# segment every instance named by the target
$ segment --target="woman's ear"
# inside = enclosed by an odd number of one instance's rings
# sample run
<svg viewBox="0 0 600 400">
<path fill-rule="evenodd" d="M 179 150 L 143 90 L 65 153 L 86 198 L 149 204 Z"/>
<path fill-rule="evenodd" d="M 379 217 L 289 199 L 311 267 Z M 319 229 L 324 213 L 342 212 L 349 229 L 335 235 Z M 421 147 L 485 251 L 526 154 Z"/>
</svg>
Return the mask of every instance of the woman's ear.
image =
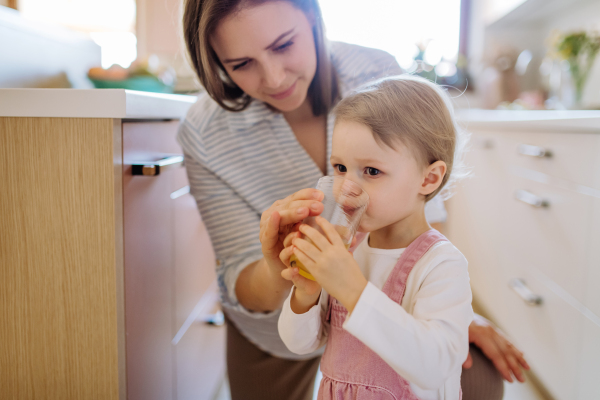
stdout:
<svg viewBox="0 0 600 400">
<path fill-rule="evenodd" d="M 442 183 L 444 177 L 446 173 L 447 169 L 446 163 L 442 161 L 436 161 L 427 167 L 424 172 L 424 177 L 421 188 L 419 194 L 426 196 L 435 191 Z"/>
</svg>

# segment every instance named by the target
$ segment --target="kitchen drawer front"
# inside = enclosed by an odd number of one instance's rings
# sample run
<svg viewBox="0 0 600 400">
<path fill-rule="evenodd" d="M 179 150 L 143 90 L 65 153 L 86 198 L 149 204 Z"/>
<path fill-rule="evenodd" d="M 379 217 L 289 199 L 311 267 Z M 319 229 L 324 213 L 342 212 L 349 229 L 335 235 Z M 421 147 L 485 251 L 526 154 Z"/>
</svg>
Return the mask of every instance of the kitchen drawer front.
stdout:
<svg viewBox="0 0 600 400">
<path fill-rule="evenodd" d="M 123 136 L 124 166 L 126 174 L 131 172 L 127 169 L 131 167 L 132 161 L 155 161 L 168 156 L 177 155 L 182 155 L 182 151 L 176 140 L 176 135 L 180 121 L 151 121 L 149 122 L 122 122 Z"/>
<path fill-rule="evenodd" d="M 560 285 L 580 302 L 585 303 L 585 282 L 588 265 L 587 249 L 589 244 L 589 229 L 593 198 L 588 196 L 513 176 L 508 190 L 503 193 L 503 215 L 502 230 L 505 234 L 502 242 L 506 249 L 502 257 L 509 266 L 522 264 L 534 266 Z M 530 201 L 527 197 L 518 200 L 516 195 L 524 196 L 525 192 L 548 202 L 548 206 L 536 207 L 521 200 Z"/>
<path fill-rule="evenodd" d="M 586 299 L 585 303 L 596 316 L 600 317 L 600 231 L 600 198 L 593 198 L 593 209 L 590 226 L 588 232 L 590 239 L 590 243 L 588 253 L 588 262 L 589 268 L 586 280 L 587 282 Z"/>
<path fill-rule="evenodd" d="M 500 244 L 505 236 L 501 229 L 503 214 L 502 192 L 508 183 L 503 150 L 505 144 L 502 136 L 496 134 L 476 133 L 472 135 L 470 149 L 466 154 L 465 163 L 472 171 L 471 176 L 458 184 L 454 195 L 446 203 L 448 213 L 447 236 L 458 249 L 464 254 L 468 261 L 470 279 L 475 301 L 494 317 L 496 306 L 501 300 L 501 292 L 497 284 L 500 278 L 501 258 L 504 250 Z"/>
<path fill-rule="evenodd" d="M 578 396 L 578 400 L 600 399 L 600 385 L 597 378 L 600 377 L 600 318 L 597 318 L 593 321 L 585 317 L 583 325 L 583 338 L 581 342 L 581 347 L 580 378 L 580 384 Z"/>
<path fill-rule="evenodd" d="M 507 156 L 507 162 L 511 164 L 541 172 L 547 175 L 594 188 L 600 189 L 600 134 L 584 133 L 555 133 L 523 132 L 506 134 L 506 138 L 510 141 Z M 520 153 L 521 145 L 532 146 L 552 152 L 550 157 L 537 157 L 530 155 L 524 155 Z M 534 150 L 529 146 L 528 151 Z"/>
<path fill-rule="evenodd" d="M 557 400 L 575 400 L 579 381 L 580 349 L 583 316 L 576 309 L 572 307 L 551 289 L 555 284 L 538 271 L 523 264 L 515 265 L 506 265 L 504 280 L 498 282 L 503 292 L 503 303 L 495 306 L 502 309 L 496 320 L 500 327 L 515 341 L 515 345 L 521 349 L 536 375 Z M 516 278 L 521 279 L 532 293 L 541 297 L 542 303 L 536 306 L 528 305 L 509 285 L 510 281 Z"/>
<path fill-rule="evenodd" d="M 177 400 L 212 400 L 225 377 L 225 351 L 226 329 L 225 325 L 219 326 L 210 325 L 200 322 L 194 322 L 187 330 L 185 334 L 175 346 L 175 354 L 177 373 Z M 214 285 L 215 295 L 218 289 Z"/>
<path fill-rule="evenodd" d="M 184 170 L 177 170 L 174 175 L 174 190 L 171 195 L 174 209 L 174 251 L 175 287 L 176 330 L 179 330 L 212 283 L 216 280 L 215 265 L 215 256 L 208 233 L 203 223 L 194 198 L 191 194 L 186 193 L 189 187 L 186 175 Z"/>
</svg>

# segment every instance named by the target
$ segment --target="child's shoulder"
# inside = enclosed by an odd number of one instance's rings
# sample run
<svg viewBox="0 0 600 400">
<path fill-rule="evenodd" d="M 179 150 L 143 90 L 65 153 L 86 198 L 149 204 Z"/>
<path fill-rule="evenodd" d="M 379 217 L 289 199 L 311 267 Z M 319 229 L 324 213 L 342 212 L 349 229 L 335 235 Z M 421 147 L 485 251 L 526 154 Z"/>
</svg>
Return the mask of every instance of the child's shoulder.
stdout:
<svg viewBox="0 0 600 400">
<path fill-rule="evenodd" d="M 424 255 L 420 261 L 426 269 L 430 271 L 436 268 L 454 268 L 467 270 L 468 262 L 464 255 L 448 240 L 436 242 Z"/>
</svg>

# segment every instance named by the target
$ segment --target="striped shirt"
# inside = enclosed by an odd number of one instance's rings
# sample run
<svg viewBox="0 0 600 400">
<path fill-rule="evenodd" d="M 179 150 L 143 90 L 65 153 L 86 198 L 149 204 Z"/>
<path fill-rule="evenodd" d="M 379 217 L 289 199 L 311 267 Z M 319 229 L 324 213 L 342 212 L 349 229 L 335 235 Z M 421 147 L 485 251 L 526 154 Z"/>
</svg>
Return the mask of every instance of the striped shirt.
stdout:
<svg viewBox="0 0 600 400">
<path fill-rule="evenodd" d="M 268 313 L 251 312 L 238 303 L 235 292 L 235 285 L 240 272 L 247 266 L 263 257 L 259 237 L 260 215 L 275 202 L 301 189 L 314 187 L 322 172 L 298 141 L 282 114 L 271 110 L 262 102 L 254 100 L 243 112 L 230 112 L 223 109 L 204 92 L 190 109 L 178 132 L 178 139 L 183 149 L 191 193 L 195 198 L 204 223 L 209 233 L 217 259 L 217 274 L 223 308 L 229 317 L 247 339 L 263 350 L 275 356 L 288 359 L 307 359 L 318 355 L 323 351 L 301 356 L 291 353 L 280 339 L 277 328 L 280 310 Z M 384 51 L 337 42 L 331 42 L 332 62 L 337 71 L 342 97 L 358 86 L 373 79 L 402 73 L 395 59 Z M 442 201 L 434 197 L 425 208 L 429 222 L 438 222 L 446 219 Z M 329 114 L 327 122 L 327 160 L 330 156 L 334 117 Z M 333 174 L 332 166 L 328 165 L 327 174 Z"/>
</svg>

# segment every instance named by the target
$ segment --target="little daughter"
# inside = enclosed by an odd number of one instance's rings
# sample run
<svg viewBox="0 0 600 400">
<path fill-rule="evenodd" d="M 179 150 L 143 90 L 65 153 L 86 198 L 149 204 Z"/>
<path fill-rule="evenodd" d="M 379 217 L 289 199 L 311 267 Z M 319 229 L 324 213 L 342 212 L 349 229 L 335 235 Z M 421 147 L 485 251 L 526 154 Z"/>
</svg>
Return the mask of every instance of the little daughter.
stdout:
<svg viewBox="0 0 600 400">
<path fill-rule="evenodd" d="M 468 328 L 473 316 L 466 259 L 446 238 L 428 225 L 424 211 L 425 204 L 460 174 L 460 154 L 464 141 L 454 120 L 451 104 L 445 92 L 434 83 L 411 75 L 376 80 L 340 101 L 334 112 L 337 118 L 334 128 L 331 161 L 336 174 L 356 182 L 368 193 L 370 202 L 358 228 L 357 243 L 349 253 L 333 226 L 323 218 L 316 218 L 325 235 L 307 225 L 301 225 L 299 231 L 311 241 L 303 239 L 298 231 L 289 235 L 280 257 L 288 266 L 293 253 L 315 278 L 316 282 L 300 276 L 296 267 L 282 271 L 282 277 L 293 281 L 294 287 L 284 305 L 279 321 L 279 332 L 288 349 L 299 354 L 310 353 L 327 343 L 321 363 L 322 379 L 318 399 L 461 399 L 460 381 L 461 367 L 468 354 Z"/>
</svg>

